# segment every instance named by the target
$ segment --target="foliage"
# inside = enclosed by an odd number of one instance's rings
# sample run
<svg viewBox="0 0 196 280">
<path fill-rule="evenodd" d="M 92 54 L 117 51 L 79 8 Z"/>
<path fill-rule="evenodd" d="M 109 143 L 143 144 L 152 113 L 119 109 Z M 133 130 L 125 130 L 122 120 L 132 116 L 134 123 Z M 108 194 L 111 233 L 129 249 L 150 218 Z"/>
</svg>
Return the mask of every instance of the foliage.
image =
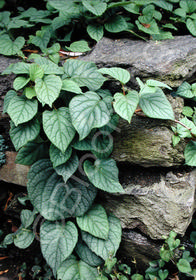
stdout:
<svg viewBox="0 0 196 280">
<path fill-rule="evenodd" d="M 5 146 L 5 141 L 2 135 L 0 135 L 0 168 L 4 163 L 5 165 L 6 159 L 5 155 L 5 151 L 7 148 L 6 144 Z"/>
</svg>

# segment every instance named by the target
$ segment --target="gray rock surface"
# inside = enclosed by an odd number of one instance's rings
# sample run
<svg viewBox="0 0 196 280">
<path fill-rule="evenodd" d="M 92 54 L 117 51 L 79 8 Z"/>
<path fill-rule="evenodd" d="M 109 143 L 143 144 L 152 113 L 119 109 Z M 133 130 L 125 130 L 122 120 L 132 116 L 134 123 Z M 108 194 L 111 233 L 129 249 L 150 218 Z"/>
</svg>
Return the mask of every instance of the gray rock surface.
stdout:
<svg viewBox="0 0 196 280">
<path fill-rule="evenodd" d="M 114 147 L 113 151 L 112 156 L 116 161 L 121 162 L 128 162 L 134 165 L 137 164 L 145 167 L 156 166 L 169 167 L 182 165 L 184 162 L 184 157 L 183 153 L 184 147 L 184 143 L 182 142 L 175 147 L 173 147 L 172 141 L 172 137 L 173 133 L 171 129 L 171 122 L 167 121 L 152 119 L 145 117 L 134 115 L 131 124 L 121 119 L 117 129 L 113 135 L 114 139 Z M 183 107 L 183 101 L 180 97 L 174 98 L 169 95 L 169 99 L 173 107 L 175 114 L 176 119 L 178 120 L 182 111 Z"/>
<path fill-rule="evenodd" d="M 146 42 L 139 40 L 119 39 L 115 40 L 104 38 L 97 44 L 90 54 L 88 54 L 80 59 L 87 61 L 92 61 L 101 66 L 120 66 L 126 68 L 130 71 L 132 84 L 137 84 L 135 78 L 138 76 L 146 79 L 149 78 L 155 78 L 164 82 L 173 87 L 179 86 L 185 79 L 195 79 L 194 74 L 196 71 L 196 38 L 189 35 L 187 36 L 178 36 L 173 39 L 161 41 L 152 41 Z"/>
<path fill-rule="evenodd" d="M 195 206 L 196 169 L 189 172 L 179 170 L 174 172 L 170 171 L 166 173 L 162 171 L 150 168 L 149 169 L 120 167 L 120 169 L 122 174 L 120 174 L 121 182 L 124 188 L 125 192 L 124 194 L 112 194 L 104 193 L 104 199 L 102 195 L 100 200 L 106 209 L 113 212 L 121 221 L 122 227 L 126 229 L 138 229 L 145 234 L 149 236 L 153 239 L 162 239 L 163 235 L 168 236 L 170 231 L 172 230 L 183 236 L 191 221 Z"/>
</svg>

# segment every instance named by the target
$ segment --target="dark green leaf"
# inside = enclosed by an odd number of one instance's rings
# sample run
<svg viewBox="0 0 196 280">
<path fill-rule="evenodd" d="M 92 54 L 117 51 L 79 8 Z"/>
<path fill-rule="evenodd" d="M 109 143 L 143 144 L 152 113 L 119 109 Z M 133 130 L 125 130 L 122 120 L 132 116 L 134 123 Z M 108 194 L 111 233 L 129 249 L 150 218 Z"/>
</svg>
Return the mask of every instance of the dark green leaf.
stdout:
<svg viewBox="0 0 196 280">
<path fill-rule="evenodd" d="M 34 233 L 30 230 L 28 229 L 22 228 L 20 229 L 16 232 L 16 233 L 14 237 L 14 245 L 19 248 L 24 249 L 28 248 L 32 243 L 35 237 Z"/>
<path fill-rule="evenodd" d="M 68 147 L 64 153 L 60 152 L 62 151 L 57 148 L 57 147 L 52 144 L 51 144 L 49 152 L 50 156 L 50 159 L 53 164 L 53 166 L 54 168 L 67 162 L 67 160 L 71 157 L 72 151 L 71 147 Z"/>
<path fill-rule="evenodd" d="M 189 262 L 185 259 L 181 259 L 177 262 L 177 266 L 180 272 L 185 273 L 187 273 L 191 271 L 192 270 Z"/>
<path fill-rule="evenodd" d="M 102 39 L 104 33 L 103 26 L 101 25 L 97 25 L 89 24 L 87 27 L 87 31 L 90 37 L 96 41 L 98 42 L 98 41 Z"/>
<path fill-rule="evenodd" d="M 65 183 L 66 183 L 69 178 L 75 173 L 78 167 L 79 163 L 78 156 L 77 158 L 76 154 L 73 154 L 67 162 L 56 167 L 55 170 L 58 174 L 62 176 Z"/>
<path fill-rule="evenodd" d="M 101 16 L 106 10 L 107 8 L 107 4 L 101 1 L 97 0 L 98 1 L 90 0 L 91 1 L 87 0 L 82 0 L 82 3 L 87 9 L 88 10 L 93 13 L 93 14 L 97 16 Z"/>
<path fill-rule="evenodd" d="M 185 163 L 190 166 L 196 166 L 196 143 L 195 141 L 191 141 L 186 145 L 184 153 L 185 159 Z"/>
<path fill-rule="evenodd" d="M 104 26 L 107 31 L 109 32 L 116 33 L 124 31 L 129 28 L 128 27 L 128 26 L 126 21 L 123 16 L 118 15 L 114 15 L 116 16 L 110 17 L 110 18 Z"/>
</svg>

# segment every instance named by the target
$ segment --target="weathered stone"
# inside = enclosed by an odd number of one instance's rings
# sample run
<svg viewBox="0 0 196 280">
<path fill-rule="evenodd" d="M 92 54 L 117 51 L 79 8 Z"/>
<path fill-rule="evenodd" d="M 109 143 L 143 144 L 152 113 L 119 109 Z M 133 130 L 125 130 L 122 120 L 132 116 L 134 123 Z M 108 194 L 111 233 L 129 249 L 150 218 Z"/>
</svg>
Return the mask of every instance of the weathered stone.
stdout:
<svg viewBox="0 0 196 280">
<path fill-rule="evenodd" d="M 11 152 L 7 151 L 6 154 L 6 164 L 3 165 L 0 169 L 0 180 L 10 183 L 17 184 L 17 185 L 26 186 L 27 184 L 27 174 L 29 170 L 29 167 L 27 166 L 22 165 L 18 164 L 15 164 L 15 160 L 17 153 L 15 152 Z"/>
<path fill-rule="evenodd" d="M 125 191 L 123 194 L 112 194 L 104 193 L 104 198 L 101 197 L 100 201 L 108 211 L 112 211 L 121 221 L 122 227 L 128 229 L 134 229 L 136 228 L 153 239 L 162 239 L 163 235 L 168 236 L 170 231 L 172 230 L 183 236 L 187 228 L 191 221 L 194 210 L 195 189 L 196 181 L 196 169 L 189 172 L 179 171 L 174 172 L 170 171 L 168 173 L 155 169 L 129 168 L 129 170 L 125 167 L 121 169 L 120 179 Z"/>
<path fill-rule="evenodd" d="M 164 82 L 173 87 L 179 86 L 184 80 L 191 79 L 195 79 L 194 74 L 196 71 L 196 38 L 189 36 L 178 36 L 173 39 L 156 42 L 157 41 L 152 41 L 146 42 L 139 40 L 122 39 L 114 40 L 108 38 L 104 38 L 100 41 L 96 45 L 90 54 L 88 54 L 80 59 L 87 61 L 92 61 L 101 67 L 106 66 L 120 66 L 129 70 L 131 75 L 131 82 L 135 85 L 137 84 L 135 77 L 139 76 L 145 79 L 151 78 L 155 78 Z"/>
</svg>

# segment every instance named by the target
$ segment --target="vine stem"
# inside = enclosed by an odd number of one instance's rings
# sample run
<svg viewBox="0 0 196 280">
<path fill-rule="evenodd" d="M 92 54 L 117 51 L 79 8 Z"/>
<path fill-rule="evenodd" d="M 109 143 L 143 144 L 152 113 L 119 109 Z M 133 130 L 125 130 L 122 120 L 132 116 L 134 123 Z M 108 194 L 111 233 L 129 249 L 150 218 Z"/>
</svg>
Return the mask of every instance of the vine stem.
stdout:
<svg viewBox="0 0 196 280">
<path fill-rule="evenodd" d="M 180 124 L 181 125 L 188 130 L 191 131 L 192 128 L 187 127 L 186 125 L 181 122 L 177 120 L 174 120 L 174 122 Z"/>
</svg>

